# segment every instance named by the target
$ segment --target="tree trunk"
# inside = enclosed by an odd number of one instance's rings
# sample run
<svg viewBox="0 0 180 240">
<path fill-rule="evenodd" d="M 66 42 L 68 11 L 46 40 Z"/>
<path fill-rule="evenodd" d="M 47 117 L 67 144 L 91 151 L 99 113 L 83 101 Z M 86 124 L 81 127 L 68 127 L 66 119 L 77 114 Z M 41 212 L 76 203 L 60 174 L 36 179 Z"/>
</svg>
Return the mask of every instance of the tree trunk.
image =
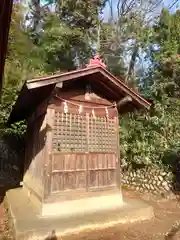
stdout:
<svg viewBox="0 0 180 240">
<path fill-rule="evenodd" d="M 32 27 L 34 31 L 36 31 L 38 26 L 40 22 L 41 16 L 40 4 L 40 0 L 31 0 L 31 4 L 33 11 L 33 25 Z"/>
<path fill-rule="evenodd" d="M 136 58 L 138 54 L 139 48 L 138 44 L 135 44 L 131 58 L 129 65 L 129 66 L 126 78 L 125 79 L 125 83 L 129 85 L 129 84 L 133 87 L 135 87 L 134 76 L 134 72 L 135 68 Z"/>
</svg>

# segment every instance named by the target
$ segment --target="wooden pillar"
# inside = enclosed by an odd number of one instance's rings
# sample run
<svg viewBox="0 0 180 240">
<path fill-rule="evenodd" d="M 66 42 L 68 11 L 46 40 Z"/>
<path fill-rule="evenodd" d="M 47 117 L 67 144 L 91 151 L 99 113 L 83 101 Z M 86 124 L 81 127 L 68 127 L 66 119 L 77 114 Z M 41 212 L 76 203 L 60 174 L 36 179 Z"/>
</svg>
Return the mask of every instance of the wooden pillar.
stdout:
<svg viewBox="0 0 180 240">
<path fill-rule="evenodd" d="M 5 60 L 6 53 L 7 49 L 8 39 L 9 29 L 11 17 L 13 0 L 0 0 L 0 37 L 0 99 L 1 97 L 3 82 L 3 76 Z"/>
</svg>

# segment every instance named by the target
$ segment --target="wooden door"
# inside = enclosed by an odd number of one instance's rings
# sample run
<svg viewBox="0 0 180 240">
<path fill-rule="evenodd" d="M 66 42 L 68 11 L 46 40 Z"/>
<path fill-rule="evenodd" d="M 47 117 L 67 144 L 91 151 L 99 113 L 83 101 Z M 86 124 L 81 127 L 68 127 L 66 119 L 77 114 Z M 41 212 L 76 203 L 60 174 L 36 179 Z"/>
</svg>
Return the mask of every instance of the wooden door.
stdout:
<svg viewBox="0 0 180 240">
<path fill-rule="evenodd" d="M 90 155 L 89 153 L 88 170 L 88 190 L 95 190 L 99 189 L 112 188 L 116 187 L 117 184 L 116 179 L 116 170 L 117 172 L 116 161 L 117 159 L 116 154 L 100 153 L 91 153 Z"/>
<path fill-rule="evenodd" d="M 107 121 L 105 117 L 99 117 L 95 118 L 88 114 L 80 116 L 77 114 L 70 113 L 66 114 L 58 112 L 55 112 L 55 120 L 53 130 L 53 147 L 51 163 L 51 193 L 54 193 L 64 191 L 71 191 L 75 190 L 88 191 L 104 188 L 109 188 L 116 187 L 116 181 L 117 143 L 117 131 L 116 118 L 112 118 Z"/>
<path fill-rule="evenodd" d="M 116 183 L 117 159 L 118 161 L 117 152 L 118 145 L 117 140 L 118 140 L 117 135 L 117 131 L 116 116 L 108 119 L 104 116 L 98 116 L 95 118 L 91 115 L 89 115 L 88 122 L 88 151 L 89 155 L 88 166 L 88 189 L 91 190 L 116 187 L 117 181 Z"/>
<path fill-rule="evenodd" d="M 51 181 L 51 193 L 54 193 L 64 191 L 71 191 L 76 190 L 85 191 L 87 186 L 87 154 L 79 153 L 80 154 L 74 153 L 65 153 L 67 154 L 61 153 L 53 153 L 52 156 L 52 167 L 51 176 L 52 174 Z"/>
<path fill-rule="evenodd" d="M 87 187 L 87 153 L 87 133 L 86 116 L 81 116 L 77 114 L 68 113 L 66 114 L 62 112 L 55 111 L 55 119 L 54 119 L 52 147 L 51 173 L 51 192 L 55 192 L 68 191 L 78 190 L 85 191 Z"/>
</svg>

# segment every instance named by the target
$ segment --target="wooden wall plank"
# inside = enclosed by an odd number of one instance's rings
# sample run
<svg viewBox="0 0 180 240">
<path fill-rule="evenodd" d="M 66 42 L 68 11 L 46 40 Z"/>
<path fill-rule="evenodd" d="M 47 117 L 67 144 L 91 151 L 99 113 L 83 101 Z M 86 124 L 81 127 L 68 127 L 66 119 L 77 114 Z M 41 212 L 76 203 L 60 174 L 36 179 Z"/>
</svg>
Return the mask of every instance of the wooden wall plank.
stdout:
<svg viewBox="0 0 180 240">
<path fill-rule="evenodd" d="M 28 188 L 33 190 L 39 197 L 43 198 L 44 190 L 44 184 L 43 180 L 44 176 L 43 168 L 44 164 L 45 149 L 46 145 L 45 141 L 46 139 L 46 116 L 43 114 L 36 118 L 35 120 L 32 124 L 32 122 L 28 123 L 27 132 L 27 139 L 26 160 L 25 168 L 24 180 L 23 178 L 24 183 Z"/>
<path fill-rule="evenodd" d="M 63 101 L 57 98 L 53 98 L 48 108 L 54 110 L 54 124 L 52 127 L 52 133 L 51 137 L 52 139 L 51 186 L 51 192 L 73 191 L 76 189 L 82 189 L 85 191 L 89 191 L 101 188 L 109 188 L 109 186 L 116 187 L 117 141 L 117 133 L 116 126 L 117 108 L 110 108 L 108 112 L 109 114 L 108 119 L 106 115 L 105 108 L 100 110 L 95 110 L 95 116 L 92 115 L 92 108 L 83 108 L 83 111 L 80 115 L 78 106 L 68 103 L 68 112 L 64 113 Z M 84 95 L 79 94 L 78 90 L 75 92 L 65 92 L 60 94 L 61 98 L 73 100 L 75 104 L 80 103 L 90 107 L 97 106 L 97 104 L 104 106 L 111 105 L 112 103 L 100 99 L 94 96 L 96 100 L 87 102 Z M 97 98 L 99 102 L 97 103 Z"/>
<path fill-rule="evenodd" d="M 47 110 L 46 117 L 46 125 L 47 129 L 46 136 L 46 146 L 45 151 L 44 166 L 44 170 L 43 168 L 44 174 L 44 178 L 43 182 L 44 188 L 44 198 L 47 198 L 51 192 L 51 180 L 52 164 L 52 160 L 53 156 L 51 155 L 52 151 L 52 129 L 54 125 L 54 120 L 55 110 L 53 109 L 48 108 Z"/>
</svg>

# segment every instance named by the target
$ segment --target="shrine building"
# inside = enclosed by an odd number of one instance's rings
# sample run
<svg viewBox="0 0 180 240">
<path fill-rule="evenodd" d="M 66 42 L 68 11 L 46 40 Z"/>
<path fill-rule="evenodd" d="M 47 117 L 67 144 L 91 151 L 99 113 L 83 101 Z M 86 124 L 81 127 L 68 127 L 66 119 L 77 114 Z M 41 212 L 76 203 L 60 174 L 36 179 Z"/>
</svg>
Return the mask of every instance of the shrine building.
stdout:
<svg viewBox="0 0 180 240">
<path fill-rule="evenodd" d="M 78 200 L 87 198 L 87 205 L 80 208 L 87 207 L 89 201 L 94 199 L 98 206 L 98 201 L 101 206 L 108 204 L 108 200 L 112 195 L 116 197 L 117 201 L 122 201 L 121 188 L 121 162 L 119 136 L 119 117 L 126 112 L 150 107 L 150 103 L 126 85 L 119 79 L 111 74 L 107 69 L 105 64 L 96 55 L 85 68 L 38 78 L 26 81 L 12 110 L 9 120 L 10 124 L 23 120 L 27 121 L 26 145 L 25 164 L 24 169 L 23 188 L 32 203 L 36 205 L 40 210 L 40 216 L 46 216 L 60 214 L 64 213 L 70 209 L 75 210 L 71 203 Z M 105 196 L 107 201 L 98 200 L 100 196 Z"/>
</svg>

